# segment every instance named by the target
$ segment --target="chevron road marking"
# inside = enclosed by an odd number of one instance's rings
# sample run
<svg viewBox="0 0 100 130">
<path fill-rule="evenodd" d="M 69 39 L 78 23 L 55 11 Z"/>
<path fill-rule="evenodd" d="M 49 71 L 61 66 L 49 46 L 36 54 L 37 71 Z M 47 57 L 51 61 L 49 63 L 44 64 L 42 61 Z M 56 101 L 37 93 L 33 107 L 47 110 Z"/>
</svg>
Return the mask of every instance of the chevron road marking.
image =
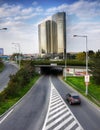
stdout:
<svg viewBox="0 0 100 130">
<path fill-rule="evenodd" d="M 73 114 L 58 92 L 51 81 L 50 79 L 51 84 L 51 88 L 50 99 L 47 115 L 42 130 L 84 130 L 81 125 L 80 125 L 78 121 Z"/>
</svg>

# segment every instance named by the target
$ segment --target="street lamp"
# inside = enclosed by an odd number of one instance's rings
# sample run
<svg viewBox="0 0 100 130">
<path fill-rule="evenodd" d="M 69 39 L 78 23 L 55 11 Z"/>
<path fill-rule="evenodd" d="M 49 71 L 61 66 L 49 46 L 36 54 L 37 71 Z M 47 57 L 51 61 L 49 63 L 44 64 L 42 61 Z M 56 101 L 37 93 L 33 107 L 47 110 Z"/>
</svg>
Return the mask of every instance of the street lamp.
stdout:
<svg viewBox="0 0 100 130">
<path fill-rule="evenodd" d="M 66 73 L 66 69 L 67 65 L 66 60 L 67 55 L 66 54 L 66 48 L 65 51 L 65 59 L 64 57 L 65 63 L 65 67 L 64 72 L 65 80 L 66 82 L 66 75 L 67 77 Z"/>
<path fill-rule="evenodd" d="M 86 42 L 86 73 L 85 77 L 86 87 L 86 92 L 85 92 L 87 96 L 88 92 L 88 84 L 89 80 L 88 69 L 88 52 L 87 41 L 87 37 L 89 36 L 85 35 L 73 35 L 73 37 L 81 37 L 85 38 Z"/>
<path fill-rule="evenodd" d="M 65 43 L 64 54 L 65 66 L 64 72 L 65 70 L 64 74 L 65 73 L 64 77 L 65 75 L 65 80 L 66 82 L 67 72 L 66 70 L 67 66 L 67 45 L 68 39 L 67 41 L 68 37 L 68 13 L 67 16 L 67 21 L 65 26 L 66 30 L 65 33 L 66 31 L 65 35 L 66 39 L 65 37 Z"/>
<path fill-rule="evenodd" d="M 7 28 L 0 28 L 0 30 L 7 30 Z"/>
<path fill-rule="evenodd" d="M 19 64 L 19 70 L 20 68 L 20 44 L 18 43 L 11 43 L 17 45 L 19 52 L 19 58 L 18 56 Z"/>
</svg>

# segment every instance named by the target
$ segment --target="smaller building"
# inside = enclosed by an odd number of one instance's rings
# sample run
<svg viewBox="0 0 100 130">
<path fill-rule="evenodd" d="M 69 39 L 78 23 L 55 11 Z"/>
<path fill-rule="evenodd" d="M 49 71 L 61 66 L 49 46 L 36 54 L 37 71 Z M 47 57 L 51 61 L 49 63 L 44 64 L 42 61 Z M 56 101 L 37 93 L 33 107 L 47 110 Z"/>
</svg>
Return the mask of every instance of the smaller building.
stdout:
<svg viewBox="0 0 100 130">
<path fill-rule="evenodd" d="M 10 56 L 6 55 L 0 55 L 0 58 L 5 61 L 5 60 L 9 60 L 10 58 Z"/>
<path fill-rule="evenodd" d="M 4 55 L 4 49 L 2 48 L 0 48 L 0 56 L 3 55 Z"/>
</svg>

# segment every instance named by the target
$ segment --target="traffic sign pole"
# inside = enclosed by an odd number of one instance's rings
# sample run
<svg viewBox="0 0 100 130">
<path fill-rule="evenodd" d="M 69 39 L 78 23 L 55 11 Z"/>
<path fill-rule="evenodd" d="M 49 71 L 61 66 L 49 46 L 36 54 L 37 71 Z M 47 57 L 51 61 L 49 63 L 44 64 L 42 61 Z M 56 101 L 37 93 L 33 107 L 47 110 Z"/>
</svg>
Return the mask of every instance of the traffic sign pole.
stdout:
<svg viewBox="0 0 100 130">
<path fill-rule="evenodd" d="M 89 75 L 85 75 L 85 81 L 86 89 L 85 94 L 88 95 L 88 84 L 90 81 L 90 76 Z"/>
<path fill-rule="evenodd" d="M 88 95 L 88 83 L 86 83 L 86 89 L 85 94 Z"/>
</svg>

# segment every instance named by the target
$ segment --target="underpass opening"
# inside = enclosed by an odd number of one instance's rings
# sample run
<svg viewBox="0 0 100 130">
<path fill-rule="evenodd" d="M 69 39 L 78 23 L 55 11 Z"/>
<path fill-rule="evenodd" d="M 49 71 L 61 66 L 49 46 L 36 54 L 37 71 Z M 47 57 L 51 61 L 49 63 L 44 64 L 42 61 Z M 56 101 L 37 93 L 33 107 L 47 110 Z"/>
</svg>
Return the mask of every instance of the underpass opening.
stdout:
<svg viewBox="0 0 100 130">
<path fill-rule="evenodd" d="M 55 75 L 56 76 L 64 74 L 63 73 L 63 68 L 58 66 L 42 66 L 41 68 L 40 66 L 41 74 L 44 75 Z"/>
</svg>

